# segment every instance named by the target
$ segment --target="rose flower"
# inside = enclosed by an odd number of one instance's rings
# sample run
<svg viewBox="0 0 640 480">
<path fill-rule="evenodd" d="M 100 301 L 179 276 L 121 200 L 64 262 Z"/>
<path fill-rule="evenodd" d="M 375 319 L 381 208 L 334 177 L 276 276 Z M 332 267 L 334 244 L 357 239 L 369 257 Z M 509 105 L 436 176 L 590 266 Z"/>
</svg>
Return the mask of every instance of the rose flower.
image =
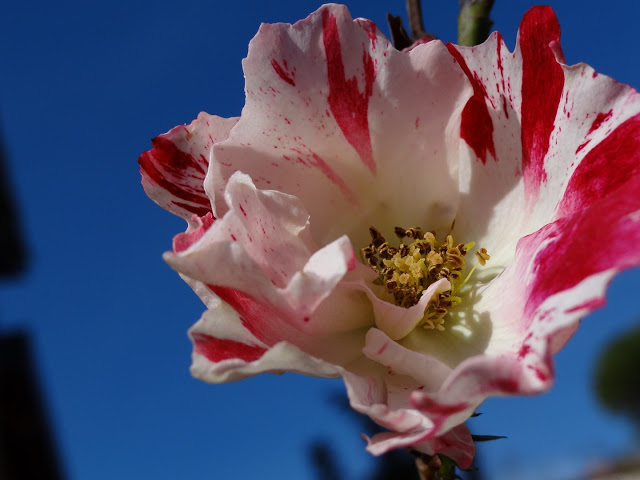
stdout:
<svg viewBox="0 0 640 480">
<path fill-rule="evenodd" d="M 474 444 L 464 422 L 488 396 L 542 393 L 553 381 L 552 357 L 577 329 L 581 317 L 603 305 L 606 287 L 617 272 L 640 263 L 640 98 L 635 90 L 597 73 L 585 64 L 565 66 L 559 43 L 560 28 L 550 7 L 533 7 L 522 20 L 514 53 L 509 52 L 498 33 L 472 49 L 431 40 L 400 53 L 369 20 L 351 18 L 345 6 L 327 5 L 296 24 L 261 25 L 244 62 L 246 104 L 239 118 L 226 119 L 202 113 L 189 125 L 177 127 L 153 140 L 153 148 L 139 157 L 144 189 L 157 204 L 188 221 L 186 233 L 178 234 L 165 258 L 207 305 L 204 314 L 188 333 L 194 345 L 192 374 L 208 382 L 231 381 L 264 372 L 292 372 L 344 379 L 352 407 L 390 430 L 368 439 L 368 450 L 377 455 L 397 447 L 411 447 L 428 454 L 445 453 L 465 469 L 473 459 Z"/>
</svg>

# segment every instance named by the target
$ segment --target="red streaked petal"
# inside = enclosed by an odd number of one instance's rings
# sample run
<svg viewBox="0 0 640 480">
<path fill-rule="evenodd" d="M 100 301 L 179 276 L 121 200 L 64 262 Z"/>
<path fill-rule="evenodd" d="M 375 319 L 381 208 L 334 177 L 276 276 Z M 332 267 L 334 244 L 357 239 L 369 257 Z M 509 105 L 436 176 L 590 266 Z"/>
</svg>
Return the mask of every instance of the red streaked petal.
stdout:
<svg viewBox="0 0 640 480">
<path fill-rule="evenodd" d="M 491 154 L 494 160 L 497 160 L 496 152 L 493 138 L 494 134 L 493 122 L 490 116 L 486 102 L 488 101 L 486 88 L 480 79 L 477 73 L 471 72 L 463 56 L 453 44 L 447 44 L 448 50 L 456 60 L 469 80 L 473 88 L 473 95 L 466 104 L 462 113 L 461 119 L 460 136 L 473 150 L 477 158 L 481 160 L 484 165 L 487 159 L 487 154 Z"/>
<path fill-rule="evenodd" d="M 202 217 L 212 210 L 210 201 L 204 190 L 204 181 L 208 169 L 210 150 L 214 144 L 227 138 L 230 130 L 237 122 L 236 118 L 226 119 L 202 113 L 191 124 L 175 127 L 167 133 L 152 139 L 153 148 L 143 153 L 138 159 L 143 185 L 148 196 L 161 207 L 190 221 L 193 214 Z"/>
<path fill-rule="evenodd" d="M 373 92 L 373 84 L 376 74 L 376 69 L 370 54 L 365 49 L 362 54 L 362 58 L 364 77 L 364 92 L 359 90 L 357 77 L 346 79 L 344 65 L 342 57 L 342 46 L 335 16 L 327 9 L 322 9 L 323 41 L 325 50 L 328 74 L 329 91 L 328 102 L 331 110 L 346 139 L 358 153 L 361 159 L 374 176 L 376 172 L 376 164 L 373 157 L 369 127 L 368 115 L 369 99 Z M 374 33 L 369 36 L 374 42 L 377 37 Z"/>
<path fill-rule="evenodd" d="M 336 366 L 309 355 L 293 345 L 283 341 L 267 345 L 254 335 L 255 330 L 247 330 L 245 320 L 229 305 L 213 295 L 204 293 L 202 286 L 191 280 L 188 281 L 201 296 L 206 297 L 208 309 L 188 332 L 194 346 L 191 370 L 193 375 L 205 381 L 216 383 L 236 380 L 265 372 L 280 373 L 287 371 L 295 371 L 303 374 L 330 377 L 338 376 L 339 372 Z"/>
<path fill-rule="evenodd" d="M 412 224 L 429 220 L 435 228 L 449 228 L 453 219 L 458 198 L 457 171 L 460 115 L 472 88 L 441 42 L 434 41 L 406 53 L 398 52 L 371 23 L 352 18 L 344 5 L 328 5 L 293 25 L 281 24 L 263 25 L 250 44 L 248 56 L 243 63 L 247 96 L 242 118 L 228 140 L 215 146 L 205 189 L 215 201 L 218 217 L 226 211 L 223 193 L 227 181 L 236 170 L 249 174 L 259 188 L 273 189 L 299 197 L 313 220 L 314 241 L 325 244 L 346 233 L 357 246 L 366 243 L 368 227 L 375 223 L 382 230 L 393 229 L 393 222 Z M 396 211 L 400 217 L 392 220 L 390 215 Z M 423 201 L 414 201 L 418 194 Z M 398 169 L 400 158 L 404 167 Z"/>
<path fill-rule="evenodd" d="M 222 339 L 200 333 L 193 333 L 192 337 L 194 353 L 202 355 L 212 362 L 219 362 L 223 360 L 234 359 L 239 359 L 247 362 L 251 362 L 260 358 L 268 350 L 262 347 L 254 345 L 250 345 L 232 340 L 226 339 Z"/>
<path fill-rule="evenodd" d="M 538 6 L 530 9 L 524 16 L 519 28 L 518 44 L 522 58 L 522 81 L 521 130 L 523 175 L 526 195 L 533 200 L 537 199 L 540 184 L 546 181 L 545 160 L 549 148 L 550 136 L 553 129 L 564 86 L 564 73 L 562 67 L 558 62 L 557 57 L 563 58 L 560 48 L 560 27 L 552 8 L 545 6 Z"/>
<path fill-rule="evenodd" d="M 215 220 L 210 211 L 203 217 L 198 217 L 197 215 L 193 215 L 188 229 L 186 232 L 176 235 L 173 240 L 173 248 L 174 252 L 181 252 L 187 249 L 201 238 L 211 226 Z"/>
<path fill-rule="evenodd" d="M 571 216 L 562 218 L 523 240 L 525 244 L 544 244 L 543 248 L 536 254 L 534 261 L 534 275 L 526 307 L 526 312 L 531 313 L 547 298 L 559 292 L 569 289 L 593 275 L 609 270 L 619 271 L 640 263 L 640 249 L 633 247 L 640 244 L 640 179 L 637 175 L 629 178 L 623 186 L 618 186 L 612 181 L 608 184 L 618 187 L 614 192 L 600 201 L 586 206 Z M 604 290 L 597 297 L 604 297 Z M 587 197 L 592 193 L 588 191 L 584 193 Z M 582 301 L 591 300 L 583 297 Z"/>
<path fill-rule="evenodd" d="M 613 194 L 627 182 L 631 181 L 640 175 L 640 114 L 636 114 L 617 127 L 589 151 L 577 167 L 570 179 L 558 208 L 559 214 L 566 215 L 597 202 L 601 199 Z"/>
</svg>

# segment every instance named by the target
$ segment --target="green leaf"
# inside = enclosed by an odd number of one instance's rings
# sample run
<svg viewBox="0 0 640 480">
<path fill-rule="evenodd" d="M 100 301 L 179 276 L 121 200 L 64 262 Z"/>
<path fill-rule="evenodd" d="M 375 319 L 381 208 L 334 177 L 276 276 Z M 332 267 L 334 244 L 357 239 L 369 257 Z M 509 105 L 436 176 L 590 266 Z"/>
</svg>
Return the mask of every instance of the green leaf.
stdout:
<svg viewBox="0 0 640 480">
<path fill-rule="evenodd" d="M 472 435 L 472 439 L 476 442 L 482 442 L 493 441 L 495 440 L 509 438 L 505 436 L 489 435 Z"/>
</svg>

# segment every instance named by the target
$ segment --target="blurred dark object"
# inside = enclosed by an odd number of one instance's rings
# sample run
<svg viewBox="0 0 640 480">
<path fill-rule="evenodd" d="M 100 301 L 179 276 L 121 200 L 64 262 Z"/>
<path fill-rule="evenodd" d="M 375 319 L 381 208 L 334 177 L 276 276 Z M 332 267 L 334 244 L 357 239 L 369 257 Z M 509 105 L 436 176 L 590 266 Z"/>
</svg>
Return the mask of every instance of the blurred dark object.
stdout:
<svg viewBox="0 0 640 480">
<path fill-rule="evenodd" d="M 26 253 L 20 237 L 15 206 L 12 200 L 9 180 L 7 170 L 7 157 L 2 132 L 0 132 L 0 279 L 19 274 L 25 269 L 26 259 Z"/>
<path fill-rule="evenodd" d="M 605 349 L 599 358 L 595 373 L 595 387 L 598 398 L 604 407 L 614 412 L 625 415 L 634 423 L 639 439 L 640 436 L 640 325 L 612 341 Z"/>
<path fill-rule="evenodd" d="M 343 480 L 343 476 L 336 460 L 334 451 L 331 448 L 329 442 L 321 441 L 316 441 L 311 445 L 310 450 L 311 460 L 315 470 L 315 475 L 318 480 Z"/>
<path fill-rule="evenodd" d="M 0 334 L 0 480 L 62 480 L 61 467 L 54 446 L 39 389 L 28 337 L 23 333 Z"/>
</svg>

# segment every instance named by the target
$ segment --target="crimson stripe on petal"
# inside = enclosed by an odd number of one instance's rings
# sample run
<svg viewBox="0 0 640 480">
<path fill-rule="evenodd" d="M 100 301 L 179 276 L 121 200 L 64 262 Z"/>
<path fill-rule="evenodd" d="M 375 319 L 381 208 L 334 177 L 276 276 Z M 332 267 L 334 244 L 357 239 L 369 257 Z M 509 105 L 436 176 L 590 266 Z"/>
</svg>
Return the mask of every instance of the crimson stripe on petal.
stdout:
<svg viewBox="0 0 640 480">
<path fill-rule="evenodd" d="M 245 293 L 226 287 L 221 286 L 207 285 L 216 295 L 228 304 L 240 315 L 243 326 L 253 334 L 255 338 L 268 345 L 273 345 L 283 339 L 272 329 L 277 326 L 268 320 L 274 316 L 274 312 Z"/>
<path fill-rule="evenodd" d="M 353 77 L 348 80 L 346 77 L 336 19 L 331 13 L 329 9 L 325 7 L 322 11 L 323 27 L 323 41 L 326 55 L 329 89 L 328 103 L 337 123 L 347 140 L 354 148 L 367 168 L 375 175 L 376 171 L 376 166 L 373 156 L 368 119 L 368 109 L 369 99 L 373 92 L 373 85 L 376 75 L 375 67 L 372 59 L 368 52 L 364 49 L 362 58 L 365 88 L 363 94 L 359 91 L 357 79 Z"/>
<path fill-rule="evenodd" d="M 289 73 L 286 69 L 286 59 L 283 62 L 285 66 L 284 69 L 276 59 L 271 59 L 271 64 L 274 70 L 279 76 L 283 80 L 290 85 L 294 87 L 296 85 L 294 80 L 292 77 L 293 75 Z"/>
<path fill-rule="evenodd" d="M 209 200 L 204 191 L 203 185 L 208 165 L 208 160 L 204 158 L 197 159 L 188 153 L 184 152 L 170 139 L 159 136 L 152 140 L 153 148 L 141 154 L 138 160 L 146 189 L 150 197 L 169 210 L 173 206 L 180 210 L 184 210 L 201 217 L 206 215 L 211 209 Z M 151 191 L 156 186 L 168 193 L 170 199 L 162 198 L 160 193 Z"/>
<path fill-rule="evenodd" d="M 567 215 L 597 201 L 614 192 L 632 178 L 640 175 L 640 113 L 622 123 L 587 154 L 575 170 L 568 184 L 563 197 L 558 207 L 558 215 Z"/>
<path fill-rule="evenodd" d="M 640 249 L 636 248 L 640 243 L 640 178 L 636 176 L 616 190 L 616 194 L 606 197 L 594 205 L 585 208 L 568 217 L 564 217 L 544 227 L 537 232 L 523 239 L 518 245 L 516 256 L 526 255 L 543 243 L 548 243 L 534 258 L 534 275 L 525 309 L 526 314 L 530 316 L 546 298 L 575 286 L 588 277 L 610 269 L 620 270 L 631 267 L 640 263 Z"/>
<path fill-rule="evenodd" d="M 554 124 L 564 85 L 564 73 L 554 54 L 551 43 L 556 41 L 554 48 L 559 49 L 560 29 L 556 16 L 550 7 L 540 6 L 531 8 L 524 16 L 519 29 L 519 42 L 523 64 L 521 118 L 522 161 L 525 192 L 528 198 L 536 199 L 542 182 L 546 182 L 546 173 L 544 167 L 544 161 L 549 148 L 550 136 L 554 128 Z"/>
<path fill-rule="evenodd" d="M 411 397 L 412 404 L 418 409 L 426 412 L 431 415 L 451 416 L 461 412 L 470 407 L 470 404 L 466 402 L 462 402 L 454 404 L 441 404 L 435 401 L 426 395 Z"/>
<path fill-rule="evenodd" d="M 449 43 L 447 47 L 452 56 L 455 58 L 472 85 L 474 94 L 468 101 L 463 110 L 461 120 L 460 136 L 469 146 L 474 152 L 477 158 L 485 165 L 488 152 L 496 159 L 496 153 L 493 138 L 493 123 L 488 110 L 485 99 L 487 96 L 486 90 L 484 86 L 476 73 L 472 73 L 463 57 L 453 44 Z M 499 45 L 502 39 L 498 39 Z"/>
<path fill-rule="evenodd" d="M 194 347 L 194 353 L 202 355 L 212 362 L 216 363 L 224 360 L 235 359 L 239 359 L 247 362 L 251 362 L 259 359 L 268 350 L 264 348 L 256 345 L 250 345 L 230 339 L 222 339 L 196 332 L 191 334 Z"/>
</svg>

